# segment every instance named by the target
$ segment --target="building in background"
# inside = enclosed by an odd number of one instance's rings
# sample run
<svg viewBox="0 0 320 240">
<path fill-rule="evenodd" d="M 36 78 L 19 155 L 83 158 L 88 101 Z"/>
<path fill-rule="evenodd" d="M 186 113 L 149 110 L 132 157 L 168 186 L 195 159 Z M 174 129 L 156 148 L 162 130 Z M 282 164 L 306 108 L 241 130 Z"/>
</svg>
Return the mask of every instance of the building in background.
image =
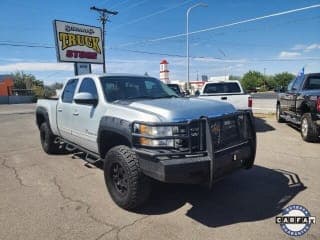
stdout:
<svg viewBox="0 0 320 240">
<path fill-rule="evenodd" d="M 0 96 L 11 96 L 12 94 L 13 87 L 14 83 L 12 76 L 8 75 L 0 75 Z"/>
<path fill-rule="evenodd" d="M 229 80 L 230 75 L 229 77 L 229 75 L 225 75 L 223 76 L 213 76 L 209 78 L 209 81 L 215 82 L 220 81 L 224 81 Z"/>
<path fill-rule="evenodd" d="M 160 80 L 167 84 L 170 83 L 169 79 L 169 75 L 168 64 L 169 64 L 165 59 L 160 62 Z"/>
</svg>

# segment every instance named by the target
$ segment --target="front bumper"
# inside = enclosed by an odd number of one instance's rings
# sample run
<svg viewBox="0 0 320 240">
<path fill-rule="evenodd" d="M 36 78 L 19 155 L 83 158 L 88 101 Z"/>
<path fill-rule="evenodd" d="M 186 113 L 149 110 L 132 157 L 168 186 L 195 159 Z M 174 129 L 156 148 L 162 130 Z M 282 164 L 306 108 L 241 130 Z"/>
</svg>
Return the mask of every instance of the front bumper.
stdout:
<svg viewBox="0 0 320 240">
<path fill-rule="evenodd" d="M 249 141 L 213 154 L 206 152 L 200 153 L 194 156 L 172 158 L 164 160 L 155 160 L 149 152 L 140 149 L 135 151 L 139 157 L 140 167 L 144 173 L 144 174 L 162 182 L 175 183 L 191 183 L 214 182 L 237 169 L 244 168 L 251 168 L 254 161 L 255 147 L 252 142 Z M 212 174 L 212 179 L 210 179 L 210 172 L 212 162 L 213 163 Z"/>
</svg>

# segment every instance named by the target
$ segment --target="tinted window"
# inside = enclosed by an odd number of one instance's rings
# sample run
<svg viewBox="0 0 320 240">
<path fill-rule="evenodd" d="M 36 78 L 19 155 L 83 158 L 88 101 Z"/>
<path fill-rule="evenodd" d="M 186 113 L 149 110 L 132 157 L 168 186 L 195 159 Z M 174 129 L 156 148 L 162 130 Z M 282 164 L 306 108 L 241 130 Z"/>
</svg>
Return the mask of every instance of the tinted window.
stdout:
<svg viewBox="0 0 320 240">
<path fill-rule="evenodd" d="M 291 90 L 295 81 L 295 79 L 291 81 L 288 86 L 287 89 L 289 92 Z"/>
<path fill-rule="evenodd" d="M 178 94 L 180 95 L 181 93 L 179 85 L 175 84 L 167 84 L 168 86 L 169 87 L 173 90 Z"/>
<path fill-rule="evenodd" d="M 141 99 L 150 99 L 172 97 L 177 97 L 177 94 L 167 86 L 160 81 L 154 78 L 141 77 L 101 77 L 101 84 L 103 88 L 104 93 L 108 102 L 112 102 L 118 100 Z"/>
<path fill-rule="evenodd" d="M 82 80 L 79 90 L 79 93 L 84 92 L 90 93 L 95 97 L 97 98 L 98 96 L 96 87 L 94 82 L 93 79 L 89 78 L 86 78 Z"/>
<path fill-rule="evenodd" d="M 62 96 L 62 101 L 66 103 L 72 103 L 73 99 L 73 98 L 78 81 L 78 79 L 72 79 L 68 81 L 64 89 Z"/>
<path fill-rule="evenodd" d="M 306 82 L 305 87 L 305 89 L 311 90 L 316 89 L 320 89 L 320 76 L 311 76 L 313 77 L 309 77 Z"/>
<path fill-rule="evenodd" d="M 239 87 L 238 83 L 231 82 L 233 83 L 210 83 L 205 86 L 203 93 L 208 94 L 226 93 L 241 93 L 240 87 Z"/>
</svg>

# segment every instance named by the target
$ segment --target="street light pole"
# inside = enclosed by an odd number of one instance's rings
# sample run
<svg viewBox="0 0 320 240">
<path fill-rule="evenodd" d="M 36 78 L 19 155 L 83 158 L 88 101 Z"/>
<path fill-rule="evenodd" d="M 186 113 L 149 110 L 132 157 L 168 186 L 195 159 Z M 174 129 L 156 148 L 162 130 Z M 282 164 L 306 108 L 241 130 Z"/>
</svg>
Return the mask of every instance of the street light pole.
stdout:
<svg viewBox="0 0 320 240">
<path fill-rule="evenodd" d="M 108 20 L 108 15 L 116 15 L 119 13 L 116 11 L 112 11 L 105 9 L 98 8 L 94 6 L 89 9 L 96 11 L 100 14 L 100 18 L 99 19 L 102 25 L 102 42 L 103 60 L 103 73 L 106 73 L 106 69 L 105 52 L 105 27 L 106 23 Z"/>
<path fill-rule="evenodd" d="M 189 55 L 189 14 L 192 9 L 197 7 L 199 6 L 206 7 L 209 5 L 202 3 L 198 3 L 188 8 L 187 13 L 186 26 L 186 30 L 187 52 L 187 90 L 191 91 L 190 90 L 190 86 L 189 71 L 189 66 L 190 62 Z"/>
</svg>

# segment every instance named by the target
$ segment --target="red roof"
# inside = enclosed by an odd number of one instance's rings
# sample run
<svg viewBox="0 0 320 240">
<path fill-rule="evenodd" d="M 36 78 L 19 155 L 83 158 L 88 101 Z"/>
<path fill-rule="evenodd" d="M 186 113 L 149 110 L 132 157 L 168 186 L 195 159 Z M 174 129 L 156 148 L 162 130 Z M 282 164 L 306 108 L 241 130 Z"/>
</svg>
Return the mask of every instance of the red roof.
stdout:
<svg viewBox="0 0 320 240">
<path fill-rule="evenodd" d="M 165 59 L 161 61 L 160 64 L 168 64 L 167 59 L 166 61 Z"/>
</svg>

